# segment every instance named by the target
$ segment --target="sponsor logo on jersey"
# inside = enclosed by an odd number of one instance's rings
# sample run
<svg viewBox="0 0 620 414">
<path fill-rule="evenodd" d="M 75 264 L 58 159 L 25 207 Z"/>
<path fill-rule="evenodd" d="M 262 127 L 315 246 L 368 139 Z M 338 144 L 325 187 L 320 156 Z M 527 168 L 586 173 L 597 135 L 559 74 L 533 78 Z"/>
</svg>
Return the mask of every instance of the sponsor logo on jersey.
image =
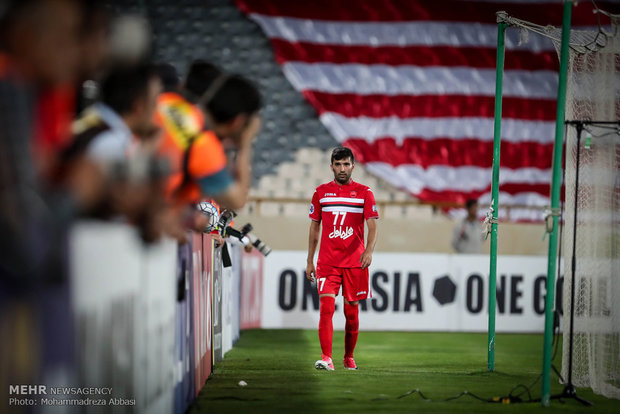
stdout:
<svg viewBox="0 0 620 414">
<path fill-rule="evenodd" d="M 331 239 L 336 238 L 341 238 L 343 241 L 353 235 L 354 231 L 352 227 L 347 227 L 346 230 L 343 230 L 341 225 L 338 229 L 334 225 L 334 230 L 329 234 L 329 238 Z"/>
<path fill-rule="evenodd" d="M 309 213 L 312 214 L 313 214 L 315 209 L 314 210 L 314 206 L 315 205 L 311 204 L 310 205 Z"/>
</svg>

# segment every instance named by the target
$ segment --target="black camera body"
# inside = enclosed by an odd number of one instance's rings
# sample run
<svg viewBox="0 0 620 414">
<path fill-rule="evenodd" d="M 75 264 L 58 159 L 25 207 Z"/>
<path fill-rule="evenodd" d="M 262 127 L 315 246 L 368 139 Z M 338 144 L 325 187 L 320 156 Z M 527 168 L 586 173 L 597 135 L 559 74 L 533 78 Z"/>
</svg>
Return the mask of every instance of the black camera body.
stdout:
<svg viewBox="0 0 620 414">
<path fill-rule="evenodd" d="M 149 156 L 137 156 L 131 158 L 113 162 L 107 165 L 106 171 L 110 180 L 114 182 L 127 182 L 135 184 L 147 183 L 157 181 L 167 177 L 170 174 L 171 170 L 168 160 Z"/>
<path fill-rule="evenodd" d="M 266 256 L 270 254 L 272 249 L 269 246 L 259 239 L 252 233 L 253 227 L 250 223 L 244 225 L 241 230 L 237 230 L 229 225 L 236 216 L 235 212 L 228 210 L 223 210 L 220 214 L 217 227 L 222 237 L 230 236 L 236 238 L 244 244 L 250 244 L 258 250 L 262 254 Z"/>
<path fill-rule="evenodd" d="M 227 209 L 225 209 L 220 212 L 219 220 L 218 218 L 217 228 L 222 236 L 224 236 L 223 232 L 237 215 L 235 212 Z"/>
</svg>

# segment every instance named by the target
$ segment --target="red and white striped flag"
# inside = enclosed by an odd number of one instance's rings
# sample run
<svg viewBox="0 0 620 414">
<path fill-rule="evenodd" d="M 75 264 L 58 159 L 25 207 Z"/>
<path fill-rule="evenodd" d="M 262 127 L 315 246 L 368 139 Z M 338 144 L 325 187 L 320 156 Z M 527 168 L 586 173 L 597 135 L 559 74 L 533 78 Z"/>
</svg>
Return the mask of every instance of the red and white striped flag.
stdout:
<svg viewBox="0 0 620 414">
<path fill-rule="evenodd" d="M 497 33 L 496 12 L 504 10 L 511 16 L 543 25 L 562 26 L 562 1 L 520 0 L 469 1 L 461 0 L 235 0 L 239 8 L 260 26 L 272 42 L 276 58 L 288 80 L 316 109 L 322 122 L 337 141 L 350 147 L 370 172 L 424 201 L 463 202 L 468 198 L 479 198 L 482 204 L 490 202 L 493 139 Z M 526 38 L 518 29 L 509 28 L 506 34 L 500 185 L 500 205 L 548 206 L 555 123 L 558 58 L 551 40 L 532 33 Z M 572 27 L 597 29 L 597 19 L 590 2 L 582 2 L 573 9 Z M 600 8 L 617 8 L 618 4 L 596 1 Z"/>
</svg>

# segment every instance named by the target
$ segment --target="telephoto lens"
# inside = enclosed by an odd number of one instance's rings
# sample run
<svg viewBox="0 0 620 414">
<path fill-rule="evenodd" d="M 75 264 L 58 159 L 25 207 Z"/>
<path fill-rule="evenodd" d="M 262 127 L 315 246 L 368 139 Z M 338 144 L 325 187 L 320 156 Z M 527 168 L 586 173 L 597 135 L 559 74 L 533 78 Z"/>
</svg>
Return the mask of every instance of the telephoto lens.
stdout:
<svg viewBox="0 0 620 414">
<path fill-rule="evenodd" d="M 249 222 L 242 227 L 241 231 L 244 235 L 251 232 L 253 229 L 253 227 Z"/>
<path fill-rule="evenodd" d="M 251 233 L 247 233 L 246 236 L 250 240 L 250 244 L 256 248 L 263 256 L 266 256 L 270 254 L 272 249 L 266 244 Z"/>
</svg>

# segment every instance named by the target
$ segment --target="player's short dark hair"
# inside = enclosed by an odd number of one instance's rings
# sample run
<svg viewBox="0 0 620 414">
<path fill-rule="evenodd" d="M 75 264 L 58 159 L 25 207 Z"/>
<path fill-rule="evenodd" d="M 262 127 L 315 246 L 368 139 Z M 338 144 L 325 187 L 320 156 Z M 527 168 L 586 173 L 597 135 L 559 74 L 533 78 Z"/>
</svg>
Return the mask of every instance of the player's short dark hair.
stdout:
<svg viewBox="0 0 620 414">
<path fill-rule="evenodd" d="M 355 159 L 352 151 L 349 147 L 340 146 L 335 148 L 332 152 L 331 157 L 331 161 L 329 162 L 333 163 L 335 159 L 336 160 L 342 160 L 348 158 L 350 158 L 352 163 L 355 163 Z"/>
<path fill-rule="evenodd" d="M 130 112 L 138 99 L 145 97 L 148 93 L 148 87 L 151 80 L 159 76 L 156 66 L 148 63 L 141 63 L 137 65 L 119 67 L 109 72 L 102 82 L 100 96 L 103 103 L 107 105 L 119 114 L 124 114 Z"/>
<path fill-rule="evenodd" d="M 473 205 L 477 204 L 479 200 L 470 198 L 466 200 L 465 205 L 466 209 L 468 209 Z"/>
<path fill-rule="evenodd" d="M 240 114 L 253 115 L 262 107 L 262 99 L 259 91 L 251 81 L 238 74 L 228 74 L 216 66 L 203 60 L 195 60 L 188 70 L 184 87 L 187 98 L 194 103 L 204 105 L 204 109 L 212 116 L 215 122 L 221 123 L 230 121 Z M 204 97 L 208 94 L 212 96 Z"/>
</svg>

